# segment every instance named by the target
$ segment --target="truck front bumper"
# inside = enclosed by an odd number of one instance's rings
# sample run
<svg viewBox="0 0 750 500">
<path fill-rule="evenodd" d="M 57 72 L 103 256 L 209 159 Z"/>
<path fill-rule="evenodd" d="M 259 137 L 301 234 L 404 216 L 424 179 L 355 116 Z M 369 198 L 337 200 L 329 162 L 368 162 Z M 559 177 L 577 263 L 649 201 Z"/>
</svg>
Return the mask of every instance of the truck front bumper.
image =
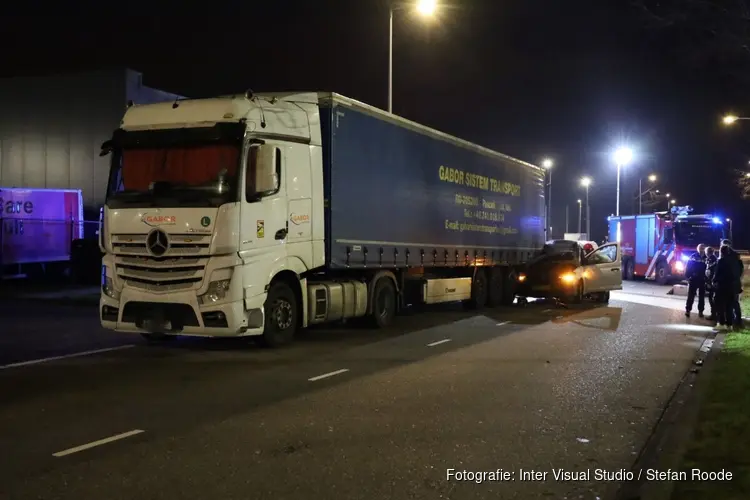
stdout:
<svg viewBox="0 0 750 500">
<path fill-rule="evenodd" d="M 120 295 L 119 300 L 102 293 L 99 308 L 101 324 L 104 328 L 120 332 L 139 333 L 162 333 L 174 335 L 209 337 L 231 337 L 259 335 L 263 334 L 265 293 L 251 298 L 206 305 L 200 305 L 194 292 L 185 292 L 165 294 L 149 294 L 125 288 Z"/>
</svg>

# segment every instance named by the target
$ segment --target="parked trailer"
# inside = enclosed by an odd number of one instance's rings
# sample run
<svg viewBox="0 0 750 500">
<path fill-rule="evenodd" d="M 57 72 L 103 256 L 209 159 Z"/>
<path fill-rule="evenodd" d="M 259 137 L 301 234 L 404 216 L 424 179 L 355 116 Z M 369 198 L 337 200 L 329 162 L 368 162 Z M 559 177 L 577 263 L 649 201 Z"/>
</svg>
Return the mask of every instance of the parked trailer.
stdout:
<svg viewBox="0 0 750 500">
<path fill-rule="evenodd" d="M 103 215 L 104 284 L 101 299 L 102 326 L 115 330 L 140 333 L 150 338 L 173 334 L 209 336 L 258 336 L 272 347 L 291 341 L 296 330 L 314 324 L 367 316 L 379 327 L 388 326 L 398 309 L 409 304 L 464 301 L 475 307 L 513 303 L 516 284 L 515 269 L 543 246 L 543 169 L 456 138 L 339 95 L 326 93 L 246 95 L 130 107 L 112 139 L 103 145 L 103 154 L 113 154 L 111 180 Z"/>
<path fill-rule="evenodd" d="M 673 207 L 671 211 L 631 216 L 612 216 L 608 218 L 610 239 L 621 243 L 623 259 L 623 279 L 631 280 L 637 276 L 655 280 L 661 284 L 666 284 L 673 280 L 683 279 L 689 258 L 700 244 L 718 248 L 724 235 L 724 229 L 721 219 L 709 214 L 691 215 L 692 207 L 684 207 Z"/>
<path fill-rule="evenodd" d="M 0 236 L 0 277 L 19 276 L 33 266 L 41 269 L 43 265 L 70 261 L 73 241 L 83 237 L 83 202 L 81 190 L 51 189 L 0 188 L 0 221 L 2 229 Z"/>
</svg>

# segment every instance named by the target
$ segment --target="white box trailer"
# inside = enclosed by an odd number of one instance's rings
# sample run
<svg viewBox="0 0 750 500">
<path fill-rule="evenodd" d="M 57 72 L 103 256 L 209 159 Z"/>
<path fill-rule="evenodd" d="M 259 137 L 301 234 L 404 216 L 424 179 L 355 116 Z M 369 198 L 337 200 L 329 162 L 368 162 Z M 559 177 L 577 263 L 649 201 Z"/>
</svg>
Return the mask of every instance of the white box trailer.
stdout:
<svg viewBox="0 0 750 500">
<path fill-rule="evenodd" d="M 66 263 L 71 260 L 73 241 L 83 237 L 83 200 L 81 190 L 6 188 L 0 187 L 0 272 L 0 276 L 20 276 L 27 266 L 37 264 Z"/>
</svg>

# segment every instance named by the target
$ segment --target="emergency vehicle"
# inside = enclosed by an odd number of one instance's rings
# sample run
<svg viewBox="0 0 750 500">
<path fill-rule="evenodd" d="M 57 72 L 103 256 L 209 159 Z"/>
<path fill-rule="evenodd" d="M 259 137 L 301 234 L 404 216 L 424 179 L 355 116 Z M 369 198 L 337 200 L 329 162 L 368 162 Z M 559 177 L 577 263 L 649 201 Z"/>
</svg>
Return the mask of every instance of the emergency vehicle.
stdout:
<svg viewBox="0 0 750 500">
<path fill-rule="evenodd" d="M 622 267 L 623 279 L 630 280 L 637 276 L 655 280 L 660 284 L 666 284 L 673 280 L 680 280 L 684 278 L 687 263 L 699 244 L 718 248 L 724 236 L 724 227 L 720 218 L 707 214 L 692 215 L 693 208 L 689 206 L 676 206 L 669 211 L 638 215 L 608 217 L 609 233 L 610 240 L 619 242 L 622 250 Z"/>
</svg>

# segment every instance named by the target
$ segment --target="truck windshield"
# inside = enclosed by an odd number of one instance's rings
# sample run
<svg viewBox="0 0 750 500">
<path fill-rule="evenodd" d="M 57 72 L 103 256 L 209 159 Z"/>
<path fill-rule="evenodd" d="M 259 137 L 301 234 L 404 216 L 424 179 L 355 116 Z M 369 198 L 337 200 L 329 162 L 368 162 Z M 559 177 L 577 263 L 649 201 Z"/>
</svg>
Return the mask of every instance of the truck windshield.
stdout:
<svg viewBox="0 0 750 500">
<path fill-rule="evenodd" d="M 111 146 L 112 160 L 106 204 L 111 208 L 136 207 L 195 207 L 218 206 L 238 200 L 238 177 L 242 146 L 242 128 L 212 128 L 128 132 L 121 130 L 116 131 Z"/>
<path fill-rule="evenodd" d="M 688 247 L 696 247 L 700 244 L 712 246 L 719 246 L 722 239 L 724 237 L 722 225 L 709 222 L 678 221 L 675 225 L 675 235 L 677 244 Z"/>
</svg>

